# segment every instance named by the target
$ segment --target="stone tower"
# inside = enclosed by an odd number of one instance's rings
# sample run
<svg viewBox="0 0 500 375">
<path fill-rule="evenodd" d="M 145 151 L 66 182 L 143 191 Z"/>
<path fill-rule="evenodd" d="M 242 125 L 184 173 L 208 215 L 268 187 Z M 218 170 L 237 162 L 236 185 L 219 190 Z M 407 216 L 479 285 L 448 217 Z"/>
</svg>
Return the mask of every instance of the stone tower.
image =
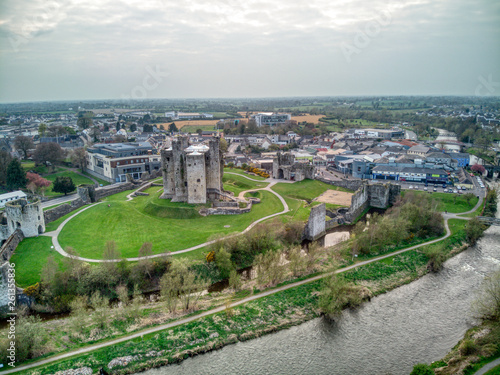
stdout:
<svg viewBox="0 0 500 375">
<path fill-rule="evenodd" d="M 25 237 L 33 237 L 45 232 L 45 222 L 43 212 L 40 201 L 30 203 L 25 199 L 20 199 L 6 203 L 5 208 L 7 222 L 7 226 L 9 237 L 16 229 L 20 229 L 23 233 Z"/>
<path fill-rule="evenodd" d="M 219 199 L 222 192 L 223 156 L 220 150 L 220 142 L 218 138 L 209 140 L 209 146 L 203 145 L 195 145 L 189 146 L 187 136 L 175 138 L 172 142 L 172 147 L 161 152 L 163 178 L 164 192 L 161 197 L 163 199 L 170 199 L 174 202 L 184 202 L 200 204 Z"/>
</svg>

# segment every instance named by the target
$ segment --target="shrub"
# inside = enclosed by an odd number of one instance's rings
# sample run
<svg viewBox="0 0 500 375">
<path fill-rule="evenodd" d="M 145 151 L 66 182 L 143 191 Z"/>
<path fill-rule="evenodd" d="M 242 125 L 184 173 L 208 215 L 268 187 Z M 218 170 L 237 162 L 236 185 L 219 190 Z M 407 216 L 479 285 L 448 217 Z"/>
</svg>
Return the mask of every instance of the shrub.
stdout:
<svg viewBox="0 0 500 375">
<path fill-rule="evenodd" d="M 460 344 L 459 351 L 460 355 L 465 356 L 475 354 L 478 348 L 474 340 L 470 339 L 465 339 L 466 340 L 463 340 L 461 346 Z"/>
<path fill-rule="evenodd" d="M 360 288 L 350 283 L 341 275 L 332 275 L 332 276 L 324 279 L 322 288 L 318 302 L 318 306 L 322 313 L 333 319 L 334 318 L 340 315 L 342 310 L 347 307 L 355 307 L 361 304 L 362 300 Z"/>
<path fill-rule="evenodd" d="M 434 372 L 430 366 L 426 364 L 416 364 L 413 368 L 412 373 L 411 371 L 410 375 L 434 375 Z"/>
</svg>

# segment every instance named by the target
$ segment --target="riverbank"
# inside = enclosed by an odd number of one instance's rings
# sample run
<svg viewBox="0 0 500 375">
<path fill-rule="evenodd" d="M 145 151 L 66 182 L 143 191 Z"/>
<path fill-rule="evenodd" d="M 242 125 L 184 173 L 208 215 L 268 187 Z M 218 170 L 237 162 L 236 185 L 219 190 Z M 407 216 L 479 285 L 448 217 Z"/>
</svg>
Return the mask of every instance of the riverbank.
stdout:
<svg viewBox="0 0 500 375">
<path fill-rule="evenodd" d="M 113 373 L 131 373 L 150 368 L 178 362 L 191 356 L 219 348 L 230 343 L 246 340 L 302 323 L 320 315 L 316 308 L 317 299 L 321 284 L 319 279 L 302 285 L 261 298 L 259 294 L 255 295 L 256 299 L 239 306 L 219 308 L 218 312 L 208 315 L 182 325 L 177 325 L 162 331 L 140 335 L 133 340 L 127 337 L 122 342 L 84 354 L 73 353 L 74 357 L 62 360 L 37 369 L 38 374 L 49 374 L 74 368 L 89 367 L 95 371 L 100 367 L 108 368 Z M 383 293 L 401 285 L 411 282 L 426 273 L 428 259 L 422 252 L 426 249 L 419 248 L 397 255 L 390 255 L 381 261 L 361 266 L 357 269 L 339 270 L 349 280 L 365 287 L 367 297 Z M 451 219 L 452 235 L 441 242 L 448 257 L 462 250 L 461 244 L 465 238 L 463 230 L 466 221 Z M 424 247 L 437 246 L 433 244 Z"/>
</svg>

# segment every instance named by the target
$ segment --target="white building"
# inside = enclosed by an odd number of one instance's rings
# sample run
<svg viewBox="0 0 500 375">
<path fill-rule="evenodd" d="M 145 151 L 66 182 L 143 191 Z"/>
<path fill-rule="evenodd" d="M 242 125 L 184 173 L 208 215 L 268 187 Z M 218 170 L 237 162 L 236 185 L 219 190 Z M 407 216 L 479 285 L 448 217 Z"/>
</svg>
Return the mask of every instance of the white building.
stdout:
<svg viewBox="0 0 500 375">
<path fill-rule="evenodd" d="M 19 190 L 19 191 L 10 192 L 10 193 L 1 194 L 0 197 L 0 207 L 5 207 L 5 203 L 16 200 L 21 198 L 25 198 L 27 197 L 25 193 Z"/>
<path fill-rule="evenodd" d="M 278 113 L 269 112 L 267 113 L 259 113 L 251 116 L 251 118 L 255 120 L 258 127 L 266 125 L 273 126 L 285 123 L 286 121 L 290 121 L 291 120 L 291 116 L 290 114 Z"/>
</svg>

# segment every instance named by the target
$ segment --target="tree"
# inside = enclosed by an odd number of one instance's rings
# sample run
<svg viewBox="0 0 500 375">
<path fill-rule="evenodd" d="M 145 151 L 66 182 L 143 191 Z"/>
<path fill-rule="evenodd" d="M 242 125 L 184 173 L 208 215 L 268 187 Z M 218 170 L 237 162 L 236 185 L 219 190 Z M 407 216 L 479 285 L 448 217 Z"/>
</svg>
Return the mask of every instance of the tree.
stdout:
<svg viewBox="0 0 500 375">
<path fill-rule="evenodd" d="M 225 153 L 228 149 L 228 145 L 227 141 L 223 138 L 221 138 L 220 141 L 220 150 Z"/>
<path fill-rule="evenodd" d="M 113 137 L 113 141 L 116 143 L 122 143 L 127 141 L 127 137 L 121 134 L 118 134 Z"/>
<path fill-rule="evenodd" d="M 7 169 L 13 158 L 12 157 L 9 152 L 8 152 L 4 150 L 0 150 L 0 185 L 2 185 L 6 183 Z"/>
<path fill-rule="evenodd" d="M 14 158 L 8 166 L 6 174 L 6 181 L 7 187 L 11 190 L 19 189 L 20 188 L 25 187 L 27 182 L 26 173 L 22 167 L 21 164 L 17 158 Z"/>
<path fill-rule="evenodd" d="M 63 193 L 66 195 L 76 189 L 76 188 L 71 178 L 69 177 L 58 176 L 54 182 L 52 191 L 53 190 L 54 192 Z"/>
<path fill-rule="evenodd" d="M 32 138 L 21 135 L 18 135 L 14 140 L 14 144 L 15 148 L 22 151 L 23 153 L 24 159 L 27 159 L 28 154 L 28 150 L 36 148 L 35 147 Z"/>
<path fill-rule="evenodd" d="M 93 126 L 93 123 L 92 118 L 88 117 L 80 117 L 77 121 L 77 126 L 81 129 L 87 129 Z"/>
<path fill-rule="evenodd" d="M 41 194 L 43 196 L 46 189 L 51 185 L 51 181 L 48 180 L 42 177 L 38 174 L 36 173 L 28 172 L 27 171 L 26 176 L 29 182 L 27 187 L 34 195 L 36 191 L 37 192 Z"/>
<path fill-rule="evenodd" d="M 135 132 L 137 129 L 137 125 L 133 123 L 129 126 L 130 133 L 131 132 Z"/>
<path fill-rule="evenodd" d="M 107 320 L 109 304 L 109 299 L 101 295 L 100 291 L 95 291 L 92 295 L 90 299 L 90 304 L 94 310 L 94 312 L 92 315 L 94 321 L 101 329 L 105 327 Z"/>
<path fill-rule="evenodd" d="M 341 311 L 346 307 L 354 307 L 359 305 L 362 301 L 358 288 L 348 283 L 342 275 L 335 274 L 324 279 L 318 302 L 319 309 L 326 315 L 331 318 L 334 318 L 340 315 Z"/>
<path fill-rule="evenodd" d="M 463 196 L 463 197 L 466 201 L 469 206 L 470 206 L 470 204 L 471 200 L 475 198 L 475 195 L 471 193 L 468 193 Z"/>
<path fill-rule="evenodd" d="M 153 126 L 149 124 L 145 124 L 143 127 L 143 132 L 148 133 L 154 132 L 153 131 Z"/>
<path fill-rule="evenodd" d="M 483 174 L 484 174 L 485 170 L 485 167 L 479 164 L 473 164 L 475 165 L 471 166 L 471 170 L 478 173 Z"/>
<path fill-rule="evenodd" d="M 203 131 L 201 128 L 198 128 L 196 131 L 196 132 L 200 137 L 202 135 Z"/>
<path fill-rule="evenodd" d="M 230 288 L 234 290 L 235 292 L 240 290 L 242 285 L 241 277 L 235 269 L 232 269 L 229 275 L 229 284 Z"/>
<path fill-rule="evenodd" d="M 496 321 L 500 320 L 500 269 L 484 279 L 479 297 L 474 301 L 473 306 L 476 313 L 481 319 Z"/>
<path fill-rule="evenodd" d="M 71 154 L 71 162 L 83 171 L 85 170 L 87 163 L 86 150 L 82 147 L 73 150 Z"/>
<path fill-rule="evenodd" d="M 470 245 L 475 245 L 477 241 L 481 236 L 484 230 L 484 226 L 483 225 L 477 218 L 472 218 L 474 219 L 469 220 L 467 224 L 465 229 L 467 241 L 468 241 Z"/>
<path fill-rule="evenodd" d="M 222 247 L 216 251 L 215 256 L 215 262 L 219 270 L 220 274 L 223 279 L 225 279 L 229 277 L 231 272 L 234 268 L 234 267 L 231 261 L 231 254 Z"/>
<path fill-rule="evenodd" d="M 45 123 L 41 123 L 39 126 L 38 131 L 40 137 L 44 137 L 46 133 L 47 129 L 47 125 Z"/>
<path fill-rule="evenodd" d="M 37 145 L 34 153 L 33 158 L 36 164 L 45 164 L 48 162 L 52 164 L 55 164 L 63 159 L 65 154 L 63 150 L 58 143 L 50 142 L 48 143 L 41 143 Z"/>
<path fill-rule="evenodd" d="M 94 143 L 98 141 L 100 136 L 101 136 L 101 132 L 99 128 L 100 127 L 94 126 L 92 127 L 91 127 L 89 131 L 89 134 L 92 138 Z"/>
<path fill-rule="evenodd" d="M 88 316 L 87 309 L 87 296 L 77 296 L 70 302 L 70 306 L 72 321 L 72 325 L 77 333 L 81 333 L 86 325 L 87 325 L 86 318 Z"/>
<path fill-rule="evenodd" d="M 171 122 L 173 123 L 169 124 L 168 131 L 171 133 L 178 132 L 178 129 L 175 123 L 176 122 Z M 146 128 L 144 131 L 146 132 Z"/>
</svg>

